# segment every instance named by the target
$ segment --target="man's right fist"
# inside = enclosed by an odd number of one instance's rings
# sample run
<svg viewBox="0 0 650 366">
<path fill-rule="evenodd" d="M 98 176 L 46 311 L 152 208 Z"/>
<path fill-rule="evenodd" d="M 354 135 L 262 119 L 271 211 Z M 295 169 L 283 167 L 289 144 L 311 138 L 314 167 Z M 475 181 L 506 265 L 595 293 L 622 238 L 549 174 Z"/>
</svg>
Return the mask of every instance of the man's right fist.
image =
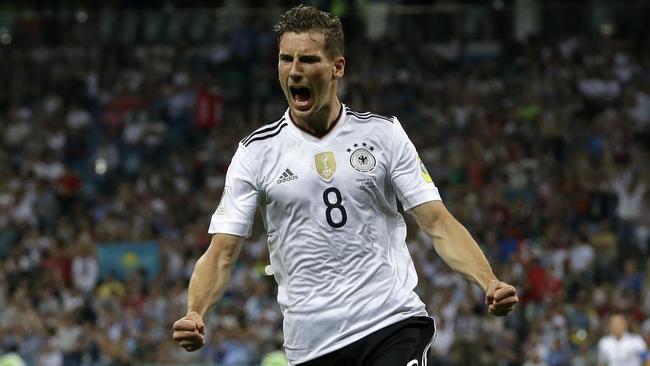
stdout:
<svg viewBox="0 0 650 366">
<path fill-rule="evenodd" d="M 204 345 L 204 336 L 205 326 L 202 317 L 196 312 L 190 312 L 189 314 L 175 322 L 173 326 L 173 339 L 188 352 L 196 351 Z"/>
</svg>

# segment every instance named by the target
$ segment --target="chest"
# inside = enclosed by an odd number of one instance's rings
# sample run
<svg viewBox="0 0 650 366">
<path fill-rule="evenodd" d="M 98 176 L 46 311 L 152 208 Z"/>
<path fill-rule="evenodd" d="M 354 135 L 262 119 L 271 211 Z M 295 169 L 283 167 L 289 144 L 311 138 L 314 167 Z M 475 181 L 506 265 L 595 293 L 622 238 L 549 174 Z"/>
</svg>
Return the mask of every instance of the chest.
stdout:
<svg viewBox="0 0 650 366">
<path fill-rule="evenodd" d="M 383 141 L 380 137 L 370 134 L 341 134 L 335 140 L 325 144 L 307 143 L 298 139 L 288 140 L 281 147 L 266 151 L 262 185 L 266 203 L 278 202 L 287 204 L 318 200 L 340 201 L 344 199 L 351 200 L 363 197 L 363 190 L 369 188 L 383 191 L 390 183 L 389 141 Z"/>
<path fill-rule="evenodd" d="M 623 365 L 635 364 L 641 360 L 641 354 L 643 350 L 639 346 L 639 344 L 632 339 L 626 338 L 620 341 L 616 340 L 610 340 L 606 346 L 605 351 L 610 361 Z"/>
</svg>

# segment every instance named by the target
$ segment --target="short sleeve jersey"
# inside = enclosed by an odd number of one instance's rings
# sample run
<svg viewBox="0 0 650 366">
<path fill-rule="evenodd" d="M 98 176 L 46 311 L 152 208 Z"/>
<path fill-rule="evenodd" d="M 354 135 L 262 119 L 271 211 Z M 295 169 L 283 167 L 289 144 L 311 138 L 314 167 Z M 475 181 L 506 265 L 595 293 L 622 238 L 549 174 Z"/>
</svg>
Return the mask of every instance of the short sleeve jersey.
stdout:
<svg viewBox="0 0 650 366">
<path fill-rule="evenodd" d="M 647 356 L 647 346 L 643 338 L 638 335 L 627 332 L 619 339 L 611 335 L 606 336 L 599 341 L 598 348 L 598 362 L 608 366 L 643 366 L 643 361 Z"/>
<path fill-rule="evenodd" d="M 284 345 L 290 364 L 302 363 L 346 346 L 379 329 L 412 316 L 427 315 L 425 307 L 415 292 L 417 277 L 413 263 L 405 243 L 406 227 L 397 205 L 398 198 L 406 211 L 427 201 L 440 200 L 439 192 L 418 156 L 415 148 L 397 119 L 353 111 L 343 105 L 337 123 L 324 138 L 317 138 L 303 131 L 292 122 L 288 110 L 280 120 L 260 128 L 240 142 L 227 173 L 226 184 L 220 203 L 212 217 L 209 232 L 249 236 L 255 211 L 259 207 L 267 231 L 270 260 L 278 286 L 278 301 L 284 317 Z"/>
</svg>

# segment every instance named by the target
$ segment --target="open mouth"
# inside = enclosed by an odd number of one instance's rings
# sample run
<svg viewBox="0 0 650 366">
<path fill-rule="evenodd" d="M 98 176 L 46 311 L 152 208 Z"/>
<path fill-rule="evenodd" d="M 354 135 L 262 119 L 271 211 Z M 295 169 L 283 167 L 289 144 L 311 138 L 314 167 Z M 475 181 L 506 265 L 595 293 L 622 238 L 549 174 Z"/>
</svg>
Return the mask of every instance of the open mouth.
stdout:
<svg viewBox="0 0 650 366">
<path fill-rule="evenodd" d="M 305 110 L 310 107 L 312 98 L 310 89 L 306 87 L 298 86 L 290 86 L 289 90 L 295 104 L 298 109 Z"/>
</svg>

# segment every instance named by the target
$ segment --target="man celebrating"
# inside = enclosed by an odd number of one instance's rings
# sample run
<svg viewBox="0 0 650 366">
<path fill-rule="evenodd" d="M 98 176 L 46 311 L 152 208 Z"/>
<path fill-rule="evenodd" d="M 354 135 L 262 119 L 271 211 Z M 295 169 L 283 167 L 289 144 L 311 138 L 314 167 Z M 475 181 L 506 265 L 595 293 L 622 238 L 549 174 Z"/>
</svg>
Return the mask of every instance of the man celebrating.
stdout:
<svg viewBox="0 0 650 366">
<path fill-rule="evenodd" d="M 498 280 L 482 252 L 466 230 L 445 208 L 436 187 L 397 118 L 353 111 L 338 100 L 337 85 L 345 72 L 344 38 L 340 20 L 311 6 L 298 6 L 283 14 L 275 28 L 279 44 L 278 76 L 289 106 L 282 118 L 257 130 L 241 141 L 228 170 L 223 196 L 211 220 L 209 231 L 213 236 L 210 246 L 197 262 L 189 285 L 187 314 L 174 324 L 174 339 L 189 352 L 203 346 L 204 326 L 203 317 L 207 310 L 220 299 L 230 278 L 230 271 L 239 253 L 243 239 L 250 234 L 256 208 L 260 207 L 268 236 L 270 259 L 278 286 L 278 299 L 284 318 L 284 348 L 291 365 L 423 365 L 436 328 L 414 290 L 418 277 L 405 242 L 406 226 L 397 206 L 397 199 L 431 238 L 436 251 L 446 263 L 481 287 L 490 313 L 499 316 L 508 314 L 518 301 L 514 287 Z"/>
</svg>

